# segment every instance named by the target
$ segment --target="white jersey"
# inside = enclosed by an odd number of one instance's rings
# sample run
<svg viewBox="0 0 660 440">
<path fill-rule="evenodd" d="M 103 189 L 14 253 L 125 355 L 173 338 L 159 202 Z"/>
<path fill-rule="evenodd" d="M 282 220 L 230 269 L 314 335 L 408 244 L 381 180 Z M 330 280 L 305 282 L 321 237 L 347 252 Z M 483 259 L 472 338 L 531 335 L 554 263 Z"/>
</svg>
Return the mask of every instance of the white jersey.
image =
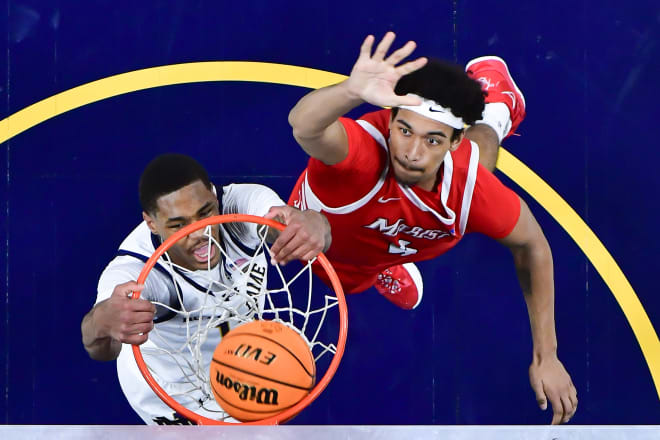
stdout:
<svg viewBox="0 0 660 440">
<path fill-rule="evenodd" d="M 151 373 L 161 385 L 167 383 L 165 391 L 172 396 L 186 392 L 186 397 L 177 396 L 175 400 L 197 413 L 213 418 L 219 409 L 214 401 L 206 401 L 202 392 L 188 393 L 191 387 L 185 376 L 193 373 L 196 362 L 201 362 L 206 373 L 214 350 L 221 338 L 236 322 L 230 318 L 238 313 L 244 314 L 252 309 L 239 294 L 227 299 L 221 294 L 231 283 L 232 277 L 245 276 L 240 267 L 244 262 L 253 261 L 249 273 L 266 274 L 266 263 L 263 253 L 253 260 L 255 250 L 261 242 L 255 223 L 231 223 L 220 225 L 220 234 L 224 253 L 219 264 L 210 270 L 186 271 L 172 266 L 166 262 L 167 254 L 160 258 L 147 277 L 141 297 L 157 303 L 155 328 L 140 348 Z M 96 303 L 108 299 L 117 285 L 137 279 L 146 261 L 160 244 L 159 237 L 152 234 L 145 222 L 141 222 L 123 241 L 116 256 L 108 265 L 100 277 Z M 185 419 L 180 417 L 156 395 L 146 382 L 136 364 L 131 345 L 123 344 L 117 363 L 118 376 L 123 391 L 132 407 L 147 424 L 160 424 L 185 423 Z M 264 216 L 272 206 L 286 205 L 274 192 L 265 186 L 253 184 L 234 184 L 223 187 L 222 214 L 237 213 Z M 212 328 L 192 346 L 201 350 L 201 357 L 194 359 L 187 350 L 180 351 L 186 344 L 191 329 L 208 324 L 222 315 L 229 320 L 218 328 Z M 163 356 L 163 350 L 180 354 Z M 265 278 L 262 282 L 258 289 L 265 289 Z"/>
</svg>

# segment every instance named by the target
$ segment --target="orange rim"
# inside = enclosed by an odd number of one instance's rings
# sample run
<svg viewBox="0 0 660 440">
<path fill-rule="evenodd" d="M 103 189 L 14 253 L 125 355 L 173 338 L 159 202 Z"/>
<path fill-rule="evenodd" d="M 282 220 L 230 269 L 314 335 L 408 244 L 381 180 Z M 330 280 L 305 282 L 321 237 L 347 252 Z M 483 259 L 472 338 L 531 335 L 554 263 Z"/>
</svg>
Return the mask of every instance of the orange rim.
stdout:
<svg viewBox="0 0 660 440">
<path fill-rule="evenodd" d="M 348 324 L 346 302 L 341 284 L 335 271 L 323 253 L 316 258 L 328 275 L 338 300 L 339 318 L 339 332 L 335 354 L 326 372 L 309 394 L 294 406 L 276 415 L 262 420 L 240 423 L 247 425 L 275 425 L 288 420 L 300 412 L 320 395 L 332 378 L 338 367 L 344 352 Z M 265 225 L 282 231 L 286 226 L 275 221 L 256 216 L 239 214 L 227 214 L 207 218 L 188 225 L 175 233 L 159 246 L 145 264 L 137 280 L 138 284 L 144 284 L 148 275 L 160 257 L 177 241 L 195 231 L 210 225 L 234 222 L 249 222 Z M 238 424 L 211 419 L 200 415 L 182 406 L 166 393 L 162 387 L 158 384 L 150 373 L 144 360 L 139 345 L 133 345 L 132 349 L 139 369 L 149 385 L 160 398 L 169 406 L 180 414 L 200 425 L 234 425 Z M 140 292 L 134 292 L 132 296 L 135 300 L 140 297 Z"/>
</svg>

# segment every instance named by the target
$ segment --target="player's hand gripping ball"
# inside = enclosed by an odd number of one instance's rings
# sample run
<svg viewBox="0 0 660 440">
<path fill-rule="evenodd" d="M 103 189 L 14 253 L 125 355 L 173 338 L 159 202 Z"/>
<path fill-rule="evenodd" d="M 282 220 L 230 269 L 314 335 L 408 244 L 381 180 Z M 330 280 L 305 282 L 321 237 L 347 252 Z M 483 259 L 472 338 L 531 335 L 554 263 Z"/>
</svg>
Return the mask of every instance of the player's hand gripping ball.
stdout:
<svg viewBox="0 0 660 440">
<path fill-rule="evenodd" d="M 281 323 L 270 321 L 254 321 L 242 325 L 230 331 L 216 347 L 210 367 L 210 380 L 212 389 L 217 402 L 229 415 L 242 422 L 261 420 L 275 415 L 293 406 L 306 396 L 314 386 L 316 373 L 314 358 L 305 340 L 295 331 Z"/>
</svg>

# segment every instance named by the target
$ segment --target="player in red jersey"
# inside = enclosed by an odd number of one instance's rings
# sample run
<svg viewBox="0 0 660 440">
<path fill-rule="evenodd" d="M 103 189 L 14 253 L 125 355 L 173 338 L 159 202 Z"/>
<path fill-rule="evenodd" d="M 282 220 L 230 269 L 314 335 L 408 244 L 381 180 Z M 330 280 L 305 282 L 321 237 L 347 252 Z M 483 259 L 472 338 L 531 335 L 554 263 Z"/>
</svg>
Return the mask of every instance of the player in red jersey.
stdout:
<svg viewBox="0 0 660 440">
<path fill-rule="evenodd" d="M 495 57 L 484 57 L 468 63 L 467 74 L 455 66 L 422 58 L 400 64 L 415 49 L 415 42 L 410 42 L 386 56 L 395 35 L 390 32 L 383 38 L 372 55 L 373 35 L 366 38 L 349 78 L 341 83 L 311 92 L 302 98 L 290 112 L 289 119 L 295 139 L 311 157 L 288 202 L 300 208 L 323 211 L 331 225 L 334 240 L 327 254 L 348 292 L 360 292 L 372 286 L 402 308 L 416 308 L 423 290 L 421 276 L 412 262 L 432 258 L 448 251 L 468 232 L 481 232 L 499 241 L 511 250 L 529 312 L 534 348 L 529 374 L 540 407 L 546 410 L 548 399 L 553 407 L 553 424 L 569 421 L 577 409 L 577 395 L 569 375 L 558 358 L 554 318 L 554 289 L 551 251 L 542 231 L 525 203 L 492 174 L 501 140 L 513 132 L 525 116 L 525 101 L 502 60 Z M 393 109 L 367 114 L 357 121 L 341 116 L 364 102 Z"/>
</svg>

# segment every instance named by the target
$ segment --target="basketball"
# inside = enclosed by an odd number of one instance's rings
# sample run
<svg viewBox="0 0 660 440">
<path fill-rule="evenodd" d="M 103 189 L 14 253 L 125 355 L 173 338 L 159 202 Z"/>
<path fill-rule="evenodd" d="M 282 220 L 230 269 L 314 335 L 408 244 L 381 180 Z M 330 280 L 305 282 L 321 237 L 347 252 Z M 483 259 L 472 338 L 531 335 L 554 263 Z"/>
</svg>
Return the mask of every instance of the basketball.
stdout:
<svg viewBox="0 0 660 440">
<path fill-rule="evenodd" d="M 216 347 L 210 367 L 210 382 L 216 401 L 229 415 L 242 422 L 264 419 L 279 413 L 295 405 L 309 393 L 315 382 L 315 363 L 312 353 L 304 339 L 295 331 L 281 323 L 270 321 L 252 321 L 231 330 Z"/>
</svg>

